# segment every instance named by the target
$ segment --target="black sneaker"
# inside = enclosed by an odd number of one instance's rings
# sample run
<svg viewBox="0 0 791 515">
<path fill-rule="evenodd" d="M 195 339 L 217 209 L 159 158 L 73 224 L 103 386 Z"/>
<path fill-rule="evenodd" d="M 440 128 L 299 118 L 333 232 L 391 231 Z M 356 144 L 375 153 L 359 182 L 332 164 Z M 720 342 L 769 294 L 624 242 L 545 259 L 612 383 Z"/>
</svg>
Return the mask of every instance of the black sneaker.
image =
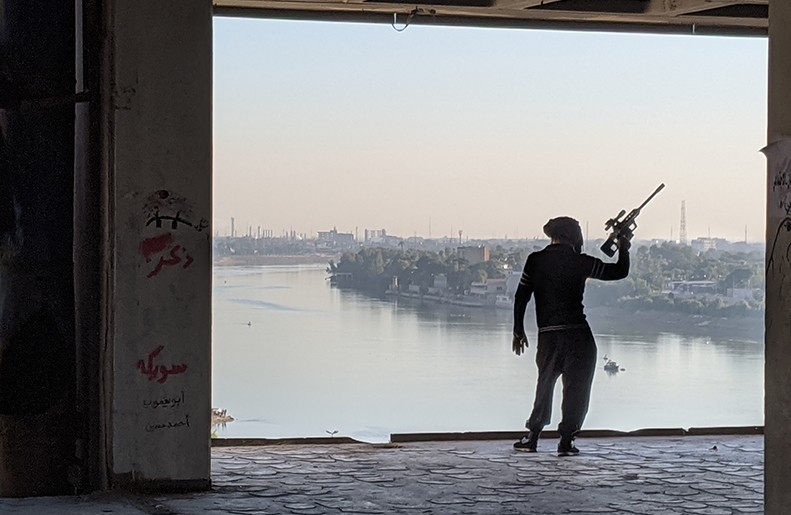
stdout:
<svg viewBox="0 0 791 515">
<path fill-rule="evenodd" d="M 557 450 L 558 456 L 575 456 L 579 454 L 579 449 L 575 447 L 573 441 L 569 440 L 561 440 L 558 446 Z"/>
<path fill-rule="evenodd" d="M 537 439 L 531 435 L 525 435 L 520 438 L 520 440 L 514 443 L 513 446 L 515 450 L 526 452 L 537 452 Z"/>
</svg>

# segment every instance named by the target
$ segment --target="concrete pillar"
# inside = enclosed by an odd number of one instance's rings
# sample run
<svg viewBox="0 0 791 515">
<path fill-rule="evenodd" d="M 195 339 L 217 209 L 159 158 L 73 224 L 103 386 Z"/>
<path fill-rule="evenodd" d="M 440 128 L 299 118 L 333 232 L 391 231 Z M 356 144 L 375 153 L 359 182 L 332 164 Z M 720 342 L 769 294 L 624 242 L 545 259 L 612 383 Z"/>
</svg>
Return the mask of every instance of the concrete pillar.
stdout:
<svg viewBox="0 0 791 515">
<path fill-rule="evenodd" d="M 107 371 L 105 412 L 109 447 L 110 486 L 135 489 L 160 490 L 201 489 L 210 486 L 211 286 L 212 130 L 212 0 L 165 2 L 158 0 L 107 0 L 103 96 L 107 99 L 103 129 L 106 206 L 105 327 Z"/>
<path fill-rule="evenodd" d="M 787 0 L 769 0 L 768 127 L 767 222 L 766 226 L 767 258 L 766 264 L 765 401 L 765 509 L 766 515 L 779 515 L 787 513 L 791 502 L 791 461 L 787 460 L 791 452 L 791 373 L 791 271 L 791 257 L 788 251 L 791 239 L 791 143 L 787 138 L 791 137 L 791 3 Z"/>
</svg>

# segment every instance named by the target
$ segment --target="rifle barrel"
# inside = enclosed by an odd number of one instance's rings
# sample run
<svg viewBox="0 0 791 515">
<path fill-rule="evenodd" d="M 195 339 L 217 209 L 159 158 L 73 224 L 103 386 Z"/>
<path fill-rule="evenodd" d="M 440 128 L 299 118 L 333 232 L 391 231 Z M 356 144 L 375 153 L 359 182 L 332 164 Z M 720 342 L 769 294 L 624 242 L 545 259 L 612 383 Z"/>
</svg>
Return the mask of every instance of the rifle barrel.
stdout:
<svg viewBox="0 0 791 515">
<path fill-rule="evenodd" d="M 661 183 L 651 195 L 635 210 L 639 212 L 655 195 L 656 195 L 665 187 L 665 183 Z"/>
</svg>

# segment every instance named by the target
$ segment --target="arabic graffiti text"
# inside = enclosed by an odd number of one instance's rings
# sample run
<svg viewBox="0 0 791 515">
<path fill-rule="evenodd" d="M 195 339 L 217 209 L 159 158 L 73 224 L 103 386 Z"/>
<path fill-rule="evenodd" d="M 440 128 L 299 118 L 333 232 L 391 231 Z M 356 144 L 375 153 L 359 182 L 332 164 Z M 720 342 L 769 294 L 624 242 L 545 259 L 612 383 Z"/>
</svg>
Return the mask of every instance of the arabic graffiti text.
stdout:
<svg viewBox="0 0 791 515">
<path fill-rule="evenodd" d="M 186 372 L 187 368 L 187 364 L 173 364 L 169 367 L 165 365 L 156 364 L 156 360 L 164 348 L 164 345 L 158 346 L 148 354 L 146 359 L 142 359 L 138 360 L 136 366 L 140 371 L 144 375 L 151 381 L 156 381 L 164 384 L 171 375 L 182 374 Z"/>
</svg>

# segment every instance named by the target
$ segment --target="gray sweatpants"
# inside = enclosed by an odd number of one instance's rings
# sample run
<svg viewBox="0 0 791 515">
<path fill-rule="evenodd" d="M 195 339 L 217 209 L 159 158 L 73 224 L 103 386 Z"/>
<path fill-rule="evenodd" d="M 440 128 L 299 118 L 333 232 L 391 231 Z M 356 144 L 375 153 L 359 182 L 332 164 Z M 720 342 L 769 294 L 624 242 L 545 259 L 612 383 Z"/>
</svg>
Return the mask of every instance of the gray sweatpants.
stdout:
<svg viewBox="0 0 791 515">
<path fill-rule="evenodd" d="M 533 409 L 526 425 L 531 432 L 538 435 L 544 427 L 550 423 L 554 388 L 558 377 L 562 377 L 563 390 L 562 395 L 562 419 L 558 428 L 562 438 L 571 439 L 581 428 L 588 410 L 592 382 L 596 366 L 597 350 L 593 335 L 589 327 L 585 327 L 544 332 L 539 332 L 536 359 L 538 370 L 538 378 Z"/>
</svg>

